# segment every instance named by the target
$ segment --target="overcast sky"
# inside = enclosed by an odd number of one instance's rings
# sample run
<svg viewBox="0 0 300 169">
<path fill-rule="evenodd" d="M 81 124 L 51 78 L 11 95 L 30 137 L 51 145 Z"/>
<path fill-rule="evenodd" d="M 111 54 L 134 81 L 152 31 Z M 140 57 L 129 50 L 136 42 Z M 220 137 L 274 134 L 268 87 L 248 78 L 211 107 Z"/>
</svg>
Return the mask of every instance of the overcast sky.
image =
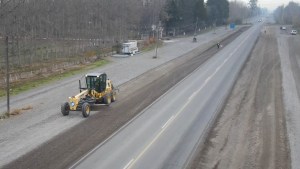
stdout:
<svg viewBox="0 0 300 169">
<path fill-rule="evenodd" d="M 266 8 L 271 11 L 272 10 L 276 9 L 279 6 L 284 5 L 282 4 L 286 5 L 291 1 L 293 0 L 258 0 L 258 5 L 263 8 Z M 300 0 L 294 0 L 292 1 L 300 4 Z M 247 3 L 250 1 L 248 0 L 241 0 L 239 1 L 243 1 Z M 230 0 L 232 1 L 234 0 Z"/>
</svg>

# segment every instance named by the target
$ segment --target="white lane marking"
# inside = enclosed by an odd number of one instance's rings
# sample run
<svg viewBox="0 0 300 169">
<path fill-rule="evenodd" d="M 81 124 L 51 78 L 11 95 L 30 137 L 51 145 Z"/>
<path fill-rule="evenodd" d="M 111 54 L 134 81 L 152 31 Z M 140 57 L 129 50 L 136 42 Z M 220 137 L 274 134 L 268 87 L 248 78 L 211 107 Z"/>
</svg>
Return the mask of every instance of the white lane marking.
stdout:
<svg viewBox="0 0 300 169">
<path fill-rule="evenodd" d="M 175 120 L 179 114 L 183 112 L 183 111 L 191 101 L 192 100 L 188 100 L 182 108 L 175 114 L 174 119 Z"/>
<path fill-rule="evenodd" d="M 142 151 L 134 160 L 127 168 L 128 169 L 132 168 L 137 161 L 145 154 L 148 150 L 156 141 L 163 133 L 167 128 L 167 127 L 164 127 L 155 137 Z M 176 120 L 176 118 L 185 108 L 189 103 L 189 102 L 190 101 L 186 102 L 184 106 L 177 112 L 175 116 L 171 116 L 173 117 L 172 121 L 174 121 L 175 118 Z M 169 126 L 171 123 L 168 123 L 168 127 Z"/>
<path fill-rule="evenodd" d="M 163 125 L 162 129 L 155 137 L 143 150 L 133 161 L 129 163 L 130 165 L 126 168 L 128 169 L 132 168 L 134 165 L 156 141 L 162 134 L 173 121 L 177 118 L 179 114 L 181 114 L 186 107 L 192 100 L 192 98 L 196 96 L 206 85 L 212 78 L 212 77 L 216 75 L 216 74 L 227 62 L 232 57 L 234 53 L 236 53 L 239 47 L 249 38 L 250 34 L 239 44 L 239 46 L 235 48 L 235 50 L 231 53 L 229 55 L 223 62 L 215 71 L 212 75 L 208 77 L 198 90 L 191 95 L 188 100 L 180 110 L 173 116 Z"/>
<path fill-rule="evenodd" d="M 143 156 L 145 152 L 147 152 L 150 147 L 151 147 L 154 142 L 156 142 L 156 141 L 161 135 L 165 130 L 167 128 L 165 128 L 161 130 L 155 137 L 142 151 L 137 157 L 137 158 L 133 160 L 130 164 L 131 165 L 128 165 L 127 169 L 128 169 L 132 168 L 135 163 Z"/>
<path fill-rule="evenodd" d="M 128 169 L 128 168 L 134 160 L 135 159 L 131 159 L 123 169 Z"/>
<path fill-rule="evenodd" d="M 218 71 L 223 67 L 219 66 L 218 66 L 216 70 L 217 71 Z"/>
<path fill-rule="evenodd" d="M 198 93 L 194 92 L 188 99 L 188 100 L 192 100 L 196 95 Z"/>
<path fill-rule="evenodd" d="M 162 129 L 168 126 L 168 124 L 172 122 L 174 120 L 174 116 L 172 116 L 162 127 Z"/>
</svg>

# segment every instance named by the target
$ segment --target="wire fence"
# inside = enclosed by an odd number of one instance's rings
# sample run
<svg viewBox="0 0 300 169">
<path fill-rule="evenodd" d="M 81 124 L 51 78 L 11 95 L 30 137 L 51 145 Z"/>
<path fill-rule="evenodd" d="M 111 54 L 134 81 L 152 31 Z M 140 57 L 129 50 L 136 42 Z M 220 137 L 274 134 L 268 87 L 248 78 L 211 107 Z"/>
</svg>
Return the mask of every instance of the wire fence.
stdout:
<svg viewBox="0 0 300 169">
<path fill-rule="evenodd" d="M 37 75 L 41 75 L 53 72 L 58 72 L 73 66 L 84 64 L 88 62 L 92 62 L 105 56 L 111 53 L 111 47 L 114 42 L 112 41 L 106 41 L 99 39 L 30 39 L 25 39 L 11 38 L 9 41 L 8 51 L 10 72 L 10 82 L 17 82 L 21 80 L 33 77 Z M 6 81 L 5 77 L 6 65 L 4 50 L 5 49 L 4 40 L 0 44 L 0 85 L 3 86 Z"/>
</svg>

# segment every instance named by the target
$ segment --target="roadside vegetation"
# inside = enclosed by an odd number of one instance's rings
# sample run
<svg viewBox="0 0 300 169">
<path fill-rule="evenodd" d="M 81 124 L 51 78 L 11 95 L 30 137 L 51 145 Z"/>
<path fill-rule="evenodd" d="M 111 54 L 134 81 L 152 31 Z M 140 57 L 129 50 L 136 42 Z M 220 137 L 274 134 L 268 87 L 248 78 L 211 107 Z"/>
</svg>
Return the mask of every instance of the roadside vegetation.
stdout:
<svg viewBox="0 0 300 169">
<path fill-rule="evenodd" d="M 20 109 L 14 109 L 10 112 L 8 114 L 8 112 L 0 114 L 0 120 L 6 119 L 10 117 L 11 116 L 15 116 L 23 113 L 32 109 L 34 108 L 30 105 L 25 107 L 24 107 Z"/>
<path fill-rule="evenodd" d="M 54 82 L 63 78 L 69 77 L 76 74 L 81 73 L 84 71 L 87 71 L 94 68 L 102 66 L 110 62 L 104 59 L 98 61 L 91 63 L 87 65 L 77 65 L 67 70 L 63 70 L 53 73 L 47 75 L 43 75 L 35 76 L 32 78 L 25 81 L 11 83 L 11 87 L 10 92 L 13 96 L 20 93 L 49 83 Z M 6 95 L 6 91 L 4 88 L 0 88 L 0 97 L 2 97 Z"/>
<path fill-rule="evenodd" d="M 275 19 L 278 24 L 287 25 L 293 25 L 293 27 L 299 31 L 300 31 L 300 4 L 292 1 L 291 0 L 287 6 L 285 6 L 283 5 L 278 7 L 274 12 L 274 14 L 273 14 Z"/>
</svg>

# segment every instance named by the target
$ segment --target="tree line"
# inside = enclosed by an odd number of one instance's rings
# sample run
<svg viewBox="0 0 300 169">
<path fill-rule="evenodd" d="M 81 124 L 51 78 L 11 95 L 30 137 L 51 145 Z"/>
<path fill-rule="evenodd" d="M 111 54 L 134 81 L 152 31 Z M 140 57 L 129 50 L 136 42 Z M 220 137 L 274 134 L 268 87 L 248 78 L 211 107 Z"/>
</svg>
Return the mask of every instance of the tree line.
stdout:
<svg viewBox="0 0 300 169">
<path fill-rule="evenodd" d="M 288 2 L 290 3 L 286 6 L 283 5 L 278 7 L 274 12 L 274 17 L 277 23 L 282 24 L 288 24 L 293 25 L 296 27 L 300 27 L 300 6 L 298 3 L 292 2 Z"/>
<path fill-rule="evenodd" d="M 226 0 L 208 0 L 206 4 L 203 0 L 167 0 L 166 4 L 162 13 L 161 14 L 161 20 L 163 21 L 166 31 L 171 31 L 176 28 L 181 28 L 184 32 L 193 31 L 196 25 L 194 24 L 199 24 L 199 27 L 202 27 L 215 24 L 218 25 L 225 24 L 227 19 L 229 15 L 229 2 Z"/>
<path fill-rule="evenodd" d="M 201 25 L 221 25 L 227 23 L 230 17 L 230 11 L 239 16 L 247 17 L 249 9 L 253 12 L 257 9 L 257 0 L 249 0 L 249 5 L 245 4 L 240 1 L 216 0 L 207 0 L 207 3 L 202 0 L 0 0 L 0 35 L 42 38 L 93 38 L 112 39 L 112 37 L 120 40 L 139 35 L 151 31 L 151 26 L 156 25 L 161 21 L 166 28 L 173 27 L 187 27 L 197 22 Z"/>
<path fill-rule="evenodd" d="M 256 11 L 256 8 L 251 7 L 252 5 L 247 6 L 243 1 L 238 1 L 234 0 L 236 1 L 231 1 L 229 4 L 229 16 L 228 21 L 230 22 L 234 22 L 238 24 L 240 24 L 246 19 L 254 13 L 251 11 Z"/>
<path fill-rule="evenodd" d="M 133 36 L 130 32 L 138 33 L 143 30 L 152 28 L 149 25 L 153 24 L 157 19 L 157 13 L 163 4 L 163 0 L 136 0 L 1 0 L 0 5 L 1 12 L 0 13 L 1 20 L 0 25 L 0 34 L 19 36 L 30 36 L 40 38 L 97 38 L 115 37 L 120 39 L 129 36 Z"/>
<path fill-rule="evenodd" d="M 233 22 L 240 24 L 245 19 L 251 16 L 259 15 L 261 10 L 257 5 L 258 1 L 256 0 L 251 0 L 246 4 L 245 2 L 236 0 L 232 1 L 224 0 L 208 0 L 205 3 L 204 0 L 167 0 L 162 13 L 161 12 L 160 19 L 163 21 L 166 32 L 174 32 L 177 28 L 179 32 L 180 31 L 185 32 L 193 31 L 195 27 L 204 28 L 210 26 L 215 26 L 224 25 Z"/>
</svg>

